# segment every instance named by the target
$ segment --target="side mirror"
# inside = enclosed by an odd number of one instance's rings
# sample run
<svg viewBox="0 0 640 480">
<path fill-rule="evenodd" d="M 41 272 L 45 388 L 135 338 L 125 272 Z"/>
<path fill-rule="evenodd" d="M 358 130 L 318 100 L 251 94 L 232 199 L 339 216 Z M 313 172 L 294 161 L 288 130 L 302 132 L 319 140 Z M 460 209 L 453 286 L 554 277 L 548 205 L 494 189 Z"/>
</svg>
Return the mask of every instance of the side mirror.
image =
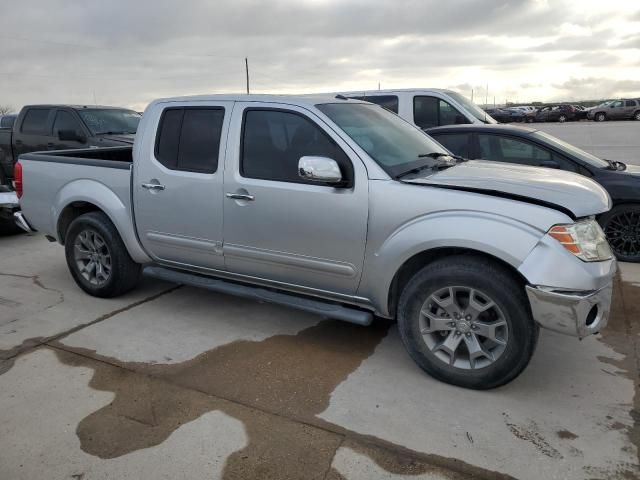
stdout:
<svg viewBox="0 0 640 480">
<path fill-rule="evenodd" d="M 82 135 L 73 130 L 58 130 L 58 139 L 62 141 L 76 141 L 82 143 L 86 142 L 86 138 Z"/>
<path fill-rule="evenodd" d="M 540 161 L 540 166 L 548 168 L 559 169 L 560 169 L 560 165 L 556 162 L 557 161 L 551 160 Z"/>
<path fill-rule="evenodd" d="M 336 161 L 328 157 L 314 156 L 304 156 L 299 159 L 298 166 L 298 173 L 301 178 L 308 181 L 330 184 L 337 184 L 343 182 L 342 174 Z"/>
</svg>

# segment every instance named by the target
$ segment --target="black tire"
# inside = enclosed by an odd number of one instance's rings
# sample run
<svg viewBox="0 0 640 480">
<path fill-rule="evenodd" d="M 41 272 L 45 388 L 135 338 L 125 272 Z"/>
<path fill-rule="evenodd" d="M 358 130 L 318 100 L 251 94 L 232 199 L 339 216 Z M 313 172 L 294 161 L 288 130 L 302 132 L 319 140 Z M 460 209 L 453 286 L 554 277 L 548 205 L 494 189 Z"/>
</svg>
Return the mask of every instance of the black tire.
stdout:
<svg viewBox="0 0 640 480">
<path fill-rule="evenodd" d="M 559 122 L 561 123 L 565 123 L 567 120 L 567 116 L 565 115 L 560 115 L 558 119 Z"/>
<path fill-rule="evenodd" d="M 404 289 L 401 295 L 397 310 L 398 326 L 402 340 L 412 359 L 424 370 L 432 376 L 444 382 L 462 387 L 481 390 L 494 388 L 506 384 L 518 376 L 528 364 L 534 352 L 537 343 L 539 328 L 532 318 L 522 282 L 504 267 L 494 261 L 480 256 L 468 255 L 460 255 L 441 259 L 429 264 L 416 273 Z M 471 369 L 460 368 L 450 365 L 438 357 L 428 346 L 420 329 L 420 312 L 428 298 L 440 289 L 450 286 L 467 287 L 481 291 L 487 295 L 500 309 L 508 327 L 508 335 L 506 343 L 500 355 L 488 365 L 481 368 Z"/>
<path fill-rule="evenodd" d="M 17 225 L 13 219 L 0 218 L 0 235 L 11 235 L 21 233 L 25 232 L 19 227 Z"/>
<path fill-rule="evenodd" d="M 133 289 L 138 283 L 141 273 L 141 265 L 134 262 L 131 258 L 116 228 L 104 212 L 89 212 L 78 217 L 70 224 L 65 237 L 65 255 L 69 269 L 75 281 L 84 291 L 93 296 L 107 298 L 119 296 Z M 96 284 L 92 283 L 83 276 L 75 256 L 75 247 L 77 239 L 84 232 L 95 232 L 103 239 L 106 250 L 110 257 L 110 271 L 107 279 L 102 283 Z"/>
<path fill-rule="evenodd" d="M 597 122 L 602 122 L 606 120 L 606 114 L 602 112 L 600 112 L 595 114 L 594 119 Z"/>
<path fill-rule="evenodd" d="M 598 220 L 605 234 L 613 252 L 618 260 L 627 262 L 640 263 L 640 205 L 618 205 L 613 208 L 599 217 Z"/>
<path fill-rule="evenodd" d="M 640 121 L 640 110 L 635 112 L 634 111 L 633 118 L 634 120 L 639 121 Z"/>
</svg>

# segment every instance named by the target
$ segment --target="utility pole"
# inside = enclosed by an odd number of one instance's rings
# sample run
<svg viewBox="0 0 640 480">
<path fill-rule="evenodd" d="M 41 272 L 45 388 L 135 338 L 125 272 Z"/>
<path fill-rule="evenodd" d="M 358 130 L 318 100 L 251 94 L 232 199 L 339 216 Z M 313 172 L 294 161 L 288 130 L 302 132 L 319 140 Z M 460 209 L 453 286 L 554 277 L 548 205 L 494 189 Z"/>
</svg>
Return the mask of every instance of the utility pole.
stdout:
<svg viewBox="0 0 640 480">
<path fill-rule="evenodd" d="M 471 102 L 473 102 L 474 98 L 474 91 L 472 88 L 471 93 Z"/>
<path fill-rule="evenodd" d="M 245 62 L 246 80 L 246 90 L 247 94 L 250 94 L 249 81 L 249 74 L 248 63 L 248 59 L 249 58 L 245 57 Z"/>
<path fill-rule="evenodd" d="M 381 89 L 380 82 L 378 82 L 378 90 L 380 90 Z"/>
<path fill-rule="evenodd" d="M 488 84 L 487 82 L 485 93 L 485 108 L 488 107 Z"/>
</svg>

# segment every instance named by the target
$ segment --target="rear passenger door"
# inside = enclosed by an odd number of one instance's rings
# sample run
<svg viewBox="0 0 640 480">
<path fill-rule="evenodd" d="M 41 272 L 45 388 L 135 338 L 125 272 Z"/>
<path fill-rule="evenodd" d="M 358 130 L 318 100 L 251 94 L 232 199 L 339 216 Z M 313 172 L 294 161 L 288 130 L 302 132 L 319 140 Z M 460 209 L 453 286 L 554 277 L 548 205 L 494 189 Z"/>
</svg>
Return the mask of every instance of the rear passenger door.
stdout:
<svg viewBox="0 0 640 480">
<path fill-rule="evenodd" d="M 53 116 L 55 109 L 48 107 L 29 107 L 21 119 L 17 129 L 14 128 L 13 142 L 14 146 L 14 153 L 16 158 L 22 154 L 35 151 L 43 151 L 48 149 L 51 142 Z"/>
<path fill-rule="evenodd" d="M 140 141 L 141 148 L 134 164 L 133 188 L 136 226 L 141 243 L 149 254 L 158 262 L 209 269 L 225 269 L 222 253 L 223 197 L 223 172 L 226 136 L 233 102 L 208 102 L 197 106 L 172 102 L 157 104 L 153 110 L 145 113 L 147 124 L 156 125 L 156 129 L 144 130 L 144 140 Z"/>
<path fill-rule="evenodd" d="M 633 118 L 635 112 L 638 111 L 638 104 L 636 100 L 625 100 L 624 118 Z"/>
<path fill-rule="evenodd" d="M 368 211 L 368 178 L 364 165 L 343 140 L 338 136 L 313 112 L 297 106 L 248 103 L 235 103 L 225 171 L 224 230 L 224 252 L 227 271 L 295 286 L 352 295 L 356 292 L 362 268 L 366 238 Z M 340 187 L 308 182 L 298 176 L 298 160 L 304 156 L 322 156 L 332 158 L 340 167 L 345 183 Z"/>
</svg>

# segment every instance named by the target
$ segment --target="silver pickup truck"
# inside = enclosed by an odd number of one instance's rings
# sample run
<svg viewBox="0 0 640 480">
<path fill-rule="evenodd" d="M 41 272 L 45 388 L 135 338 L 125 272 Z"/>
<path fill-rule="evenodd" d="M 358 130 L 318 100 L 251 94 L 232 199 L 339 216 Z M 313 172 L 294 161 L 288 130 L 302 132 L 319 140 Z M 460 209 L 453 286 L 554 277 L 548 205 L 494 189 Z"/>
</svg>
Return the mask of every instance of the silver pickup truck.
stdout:
<svg viewBox="0 0 640 480">
<path fill-rule="evenodd" d="M 526 367 L 534 351 L 540 326 L 580 338 L 599 331 L 607 323 L 616 263 L 594 216 L 611 208 L 606 191 L 588 178 L 561 171 L 459 159 L 418 129 L 380 106 L 341 97 L 250 96 L 191 97 L 155 100 L 145 111 L 133 147 L 24 154 L 16 166 L 16 186 L 22 210 L 17 216 L 19 223 L 64 245 L 68 266 L 77 284 L 92 296 L 113 297 L 134 288 L 142 272 L 153 277 L 289 306 L 362 325 L 371 324 L 374 315 L 396 319 L 403 343 L 418 365 L 439 380 L 470 388 L 487 389 L 510 382 Z"/>
</svg>

